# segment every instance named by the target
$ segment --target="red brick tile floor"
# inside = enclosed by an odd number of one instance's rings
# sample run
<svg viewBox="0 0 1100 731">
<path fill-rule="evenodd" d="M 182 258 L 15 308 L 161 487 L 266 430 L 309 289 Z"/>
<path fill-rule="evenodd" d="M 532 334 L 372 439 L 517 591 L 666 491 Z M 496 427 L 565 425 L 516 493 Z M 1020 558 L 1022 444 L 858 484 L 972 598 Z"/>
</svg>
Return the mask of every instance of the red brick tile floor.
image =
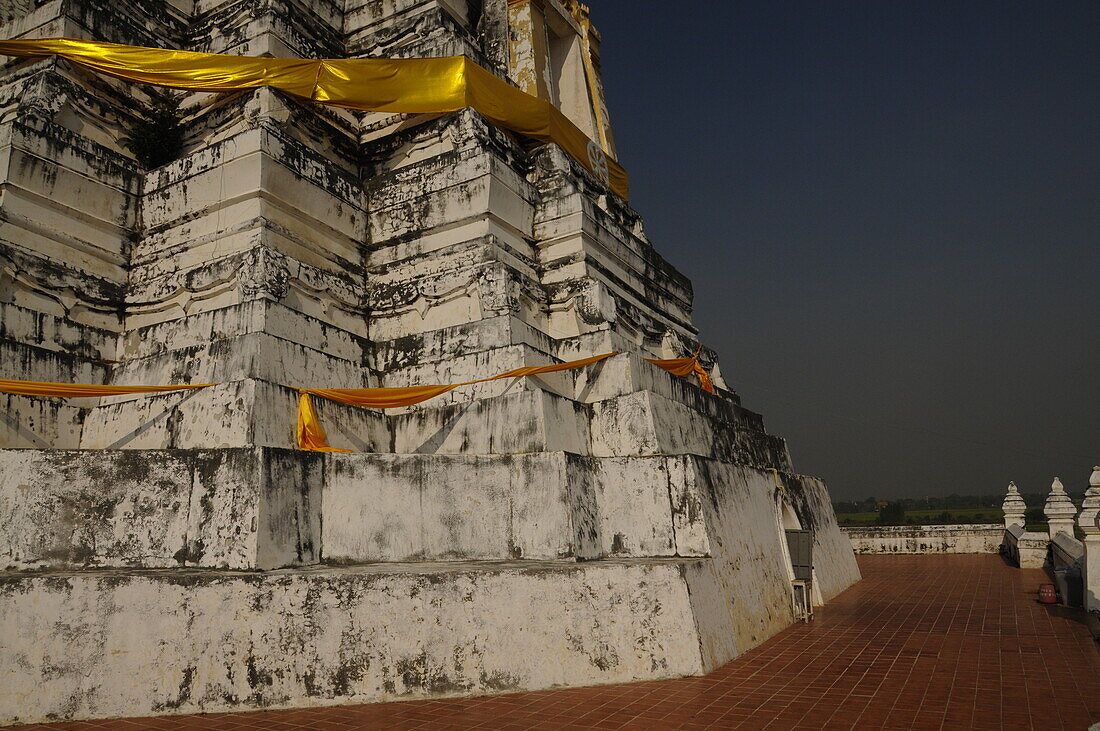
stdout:
<svg viewBox="0 0 1100 731">
<path fill-rule="evenodd" d="M 96 729 L 374 729 L 378 728 L 597 729 L 641 728 L 860 729 L 1084 729 L 1100 720 L 1100 655 L 1079 611 L 1037 604 L 1037 587 L 1047 579 L 1040 570 L 1015 570 L 994 555 L 949 555 L 941 556 L 863 556 L 858 560 L 864 579 L 818 612 L 813 623 L 796 625 L 705 677 L 461 699 L 448 699 L 312 709 L 68 723 L 27 727 L 54 731 Z"/>
</svg>

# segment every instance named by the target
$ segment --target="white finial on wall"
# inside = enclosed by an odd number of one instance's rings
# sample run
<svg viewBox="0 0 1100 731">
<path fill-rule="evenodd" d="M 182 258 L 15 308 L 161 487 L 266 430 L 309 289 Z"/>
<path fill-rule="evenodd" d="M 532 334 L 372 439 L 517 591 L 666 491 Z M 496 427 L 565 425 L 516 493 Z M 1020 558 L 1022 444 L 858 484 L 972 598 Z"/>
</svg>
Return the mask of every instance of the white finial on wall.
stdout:
<svg viewBox="0 0 1100 731">
<path fill-rule="evenodd" d="M 1078 525 L 1088 538 L 1094 536 L 1100 537 L 1100 466 L 1093 467 L 1093 469 L 1078 518 Z"/>
<path fill-rule="evenodd" d="M 1049 494 L 1044 507 L 1044 512 L 1048 520 L 1049 534 L 1052 540 L 1057 533 L 1065 533 L 1073 537 L 1073 528 L 1077 512 L 1076 508 L 1066 492 L 1064 486 L 1058 477 L 1055 477 Z"/>
<path fill-rule="evenodd" d="M 1005 527 L 1007 528 L 1013 525 L 1025 526 L 1025 521 L 1026 505 L 1015 483 L 1010 481 L 1007 492 L 1002 508 L 1004 515 Z"/>
</svg>

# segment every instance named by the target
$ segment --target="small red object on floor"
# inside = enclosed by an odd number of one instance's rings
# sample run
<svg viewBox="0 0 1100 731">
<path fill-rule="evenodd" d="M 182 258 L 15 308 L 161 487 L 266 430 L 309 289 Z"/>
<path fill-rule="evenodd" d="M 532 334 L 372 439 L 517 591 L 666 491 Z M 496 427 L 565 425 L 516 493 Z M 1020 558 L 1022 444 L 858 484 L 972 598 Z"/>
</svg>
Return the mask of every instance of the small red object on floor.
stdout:
<svg viewBox="0 0 1100 731">
<path fill-rule="evenodd" d="M 1046 583 L 1040 585 L 1039 590 L 1039 603 L 1046 604 L 1054 604 L 1058 603 L 1057 593 L 1054 584 Z"/>
</svg>

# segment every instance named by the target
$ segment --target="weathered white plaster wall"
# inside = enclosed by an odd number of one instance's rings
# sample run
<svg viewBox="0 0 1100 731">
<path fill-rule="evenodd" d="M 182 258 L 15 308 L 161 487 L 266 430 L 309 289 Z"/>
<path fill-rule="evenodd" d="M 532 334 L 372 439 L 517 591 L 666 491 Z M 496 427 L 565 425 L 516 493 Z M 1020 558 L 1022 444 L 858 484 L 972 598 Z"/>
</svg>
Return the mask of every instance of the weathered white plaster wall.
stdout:
<svg viewBox="0 0 1100 731">
<path fill-rule="evenodd" d="M 702 513 L 707 524 L 714 561 L 686 568 L 705 664 L 708 669 L 718 667 L 755 646 L 794 621 L 790 582 L 779 546 L 781 535 L 777 524 L 771 475 L 733 465 L 709 463 L 697 460 L 690 475 L 701 497 Z"/>
<path fill-rule="evenodd" d="M 620 561 L 581 563 L 407 564 L 236 574 L 212 572 L 134 573 L 77 573 L 45 576 L 0 574 L 0 666 L 6 670 L 0 689 L 0 723 L 350 703 L 632 681 L 698 673 L 703 670 L 680 560 Z"/>
<path fill-rule="evenodd" d="M 205 451 L 120 451 L 0 450 L 0 570 L 55 569 L 61 570 L 106 567 L 195 567 L 245 569 L 310 564 L 318 562 L 320 525 L 320 477 L 316 455 L 268 450 L 230 449 Z"/>
<path fill-rule="evenodd" d="M 184 100 L 186 145 L 179 159 L 146 172 L 119 140 L 146 110 L 144 92 L 53 59 L 12 63 L 0 70 L 0 378 L 122 384 L 220 383 L 198 392 L 67 401 L 7 396 L 0 442 L 0 464 L 0 718 L 34 720 L 352 702 L 648 679 L 703 672 L 754 646 L 792 622 L 791 590 L 777 505 L 785 500 L 815 538 L 815 582 L 827 598 L 859 579 L 850 547 L 836 527 L 823 483 L 794 475 L 785 443 L 727 387 L 713 351 L 701 351 L 720 391 L 713 395 L 644 361 L 690 354 L 696 346 L 690 282 L 657 254 L 637 213 L 553 144 L 532 151 L 469 110 L 433 118 L 371 115 L 306 105 L 267 89 L 234 95 L 189 94 Z M 274 0 L 259 9 L 241 0 L 120 0 L 115 8 L 74 0 L 42 5 L 8 26 L 12 31 L 282 57 L 471 55 L 507 72 L 507 4 L 487 4 L 476 28 L 463 1 Z M 622 355 L 581 371 L 466 386 L 426 403 L 385 413 L 316 399 L 331 444 L 358 454 L 308 454 L 293 448 L 297 387 L 361 387 L 451 383 L 613 351 Z"/>
<path fill-rule="evenodd" d="M 507 645 L 524 657 L 486 659 L 487 677 L 505 677 L 514 689 L 659 677 L 711 669 L 755 646 L 793 621 L 790 586 L 776 504 L 775 474 L 691 456 L 589 458 L 563 453 L 484 455 L 309 454 L 292 450 L 224 450 L 0 451 L 0 508 L 12 518 L 0 524 L 0 541 L 9 569 L 52 568 L 40 575 L 9 571 L 0 575 L 0 632 L 11 638 L 0 666 L 17 669 L 10 689 L 0 693 L 0 713 L 15 718 L 78 717 L 379 699 L 405 693 L 402 685 L 386 680 L 389 665 L 359 671 L 372 681 L 319 692 L 315 673 L 346 660 L 340 641 L 317 628 L 319 649 L 288 638 L 296 622 L 319 623 L 312 607 L 336 605 L 338 626 L 356 625 L 357 641 L 382 657 L 427 657 L 424 673 L 459 673 L 454 685 L 430 680 L 417 691 L 431 694 L 505 689 L 438 660 L 437 653 L 473 653 L 455 621 L 492 646 Z M 850 549 L 822 506 L 830 505 L 817 481 L 783 474 L 785 498 L 815 535 L 815 577 L 827 597 L 858 578 Z M 472 560 L 524 560 L 471 568 L 479 576 L 495 576 L 492 590 L 465 589 L 461 609 L 401 582 L 410 571 L 442 593 Z M 538 603 L 552 602 L 527 585 L 533 577 L 549 577 L 568 631 L 584 635 L 566 643 L 597 668 L 555 653 L 562 627 L 542 627 Z M 98 642 L 67 654 L 41 637 L 59 622 Z M 267 568 L 303 565 L 297 572 L 230 575 L 190 567 Z M 180 567 L 171 573 L 89 572 L 87 568 L 110 567 Z M 356 617 L 391 616 L 404 622 L 360 628 Z M 150 632 L 124 639 L 118 634 L 140 616 Z M 319 562 L 369 564 L 372 568 L 307 567 Z M 517 632 L 508 622 L 528 622 L 520 640 L 495 634 Z M 545 646 L 553 651 L 547 664 L 529 662 Z M 25 600 L 39 603 L 35 619 L 23 617 Z M 39 673 L 48 692 L 27 695 Z M 194 627 L 221 627 L 217 641 Z M 617 565 L 623 574 L 585 573 Z M 242 678 L 270 678 L 258 689 Z"/>
<path fill-rule="evenodd" d="M 569 498 L 571 486 L 566 472 L 568 456 L 562 452 L 494 456 L 424 455 L 334 455 L 328 459 L 323 499 L 322 553 L 326 561 L 341 563 L 419 560 L 556 559 L 577 557 L 576 524 Z"/>
<path fill-rule="evenodd" d="M 690 458 L 689 479 L 696 485 L 708 530 L 713 561 L 686 567 L 706 667 L 718 667 L 769 638 L 794 621 L 791 583 L 780 541 L 785 541 L 776 510 L 776 478 L 772 473 L 744 466 Z M 860 579 L 851 550 L 835 523 L 830 502 L 819 481 L 792 475 L 783 475 L 784 496 L 794 507 L 804 528 L 814 529 L 814 572 L 824 596 L 830 598 Z"/>
<path fill-rule="evenodd" d="M 786 488 L 782 497 L 790 502 L 803 528 L 813 530 L 814 581 L 823 601 L 827 602 L 862 578 L 849 542 L 838 525 L 826 485 L 820 478 L 797 475 L 782 478 Z"/>
</svg>

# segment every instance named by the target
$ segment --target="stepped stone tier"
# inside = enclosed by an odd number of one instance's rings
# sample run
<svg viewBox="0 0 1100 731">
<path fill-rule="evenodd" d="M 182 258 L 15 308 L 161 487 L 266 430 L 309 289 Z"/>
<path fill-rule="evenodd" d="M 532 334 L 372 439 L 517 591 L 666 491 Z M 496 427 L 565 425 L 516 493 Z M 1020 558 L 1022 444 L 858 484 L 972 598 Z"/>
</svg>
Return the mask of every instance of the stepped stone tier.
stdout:
<svg viewBox="0 0 1100 731">
<path fill-rule="evenodd" d="M 267 88 L 234 94 L 179 93 L 184 147 L 172 162 L 145 170 L 128 141 L 160 92 L 52 58 L 7 61 L 0 76 L 0 378 L 98 384 L 220 384 L 193 392 L 71 400 L 0 394 L 0 721 L 11 722 L 348 703 L 627 681 L 703 673 L 752 648 L 796 619 L 785 529 L 812 529 L 814 598 L 826 601 L 859 579 L 850 545 L 837 526 L 823 482 L 794 474 L 786 445 L 741 404 L 709 349 L 702 352 L 716 395 L 644 361 L 690 355 L 697 346 L 690 282 L 655 252 L 635 211 L 557 146 L 533 144 L 494 127 L 472 110 L 432 116 L 361 113 L 304 103 Z M 465 54 L 503 78 L 556 104 L 609 156 L 617 157 L 599 77 L 599 39 L 582 6 L 550 0 L 269 0 L 6 0 L 0 7 L 0 38 L 64 37 L 219 53 L 284 57 L 417 57 Z M 467 386 L 413 407 L 378 412 L 315 399 L 331 443 L 355 453 L 323 454 L 295 449 L 296 387 L 348 388 L 450 383 L 613 351 L 620 355 L 581 370 Z"/>
</svg>

